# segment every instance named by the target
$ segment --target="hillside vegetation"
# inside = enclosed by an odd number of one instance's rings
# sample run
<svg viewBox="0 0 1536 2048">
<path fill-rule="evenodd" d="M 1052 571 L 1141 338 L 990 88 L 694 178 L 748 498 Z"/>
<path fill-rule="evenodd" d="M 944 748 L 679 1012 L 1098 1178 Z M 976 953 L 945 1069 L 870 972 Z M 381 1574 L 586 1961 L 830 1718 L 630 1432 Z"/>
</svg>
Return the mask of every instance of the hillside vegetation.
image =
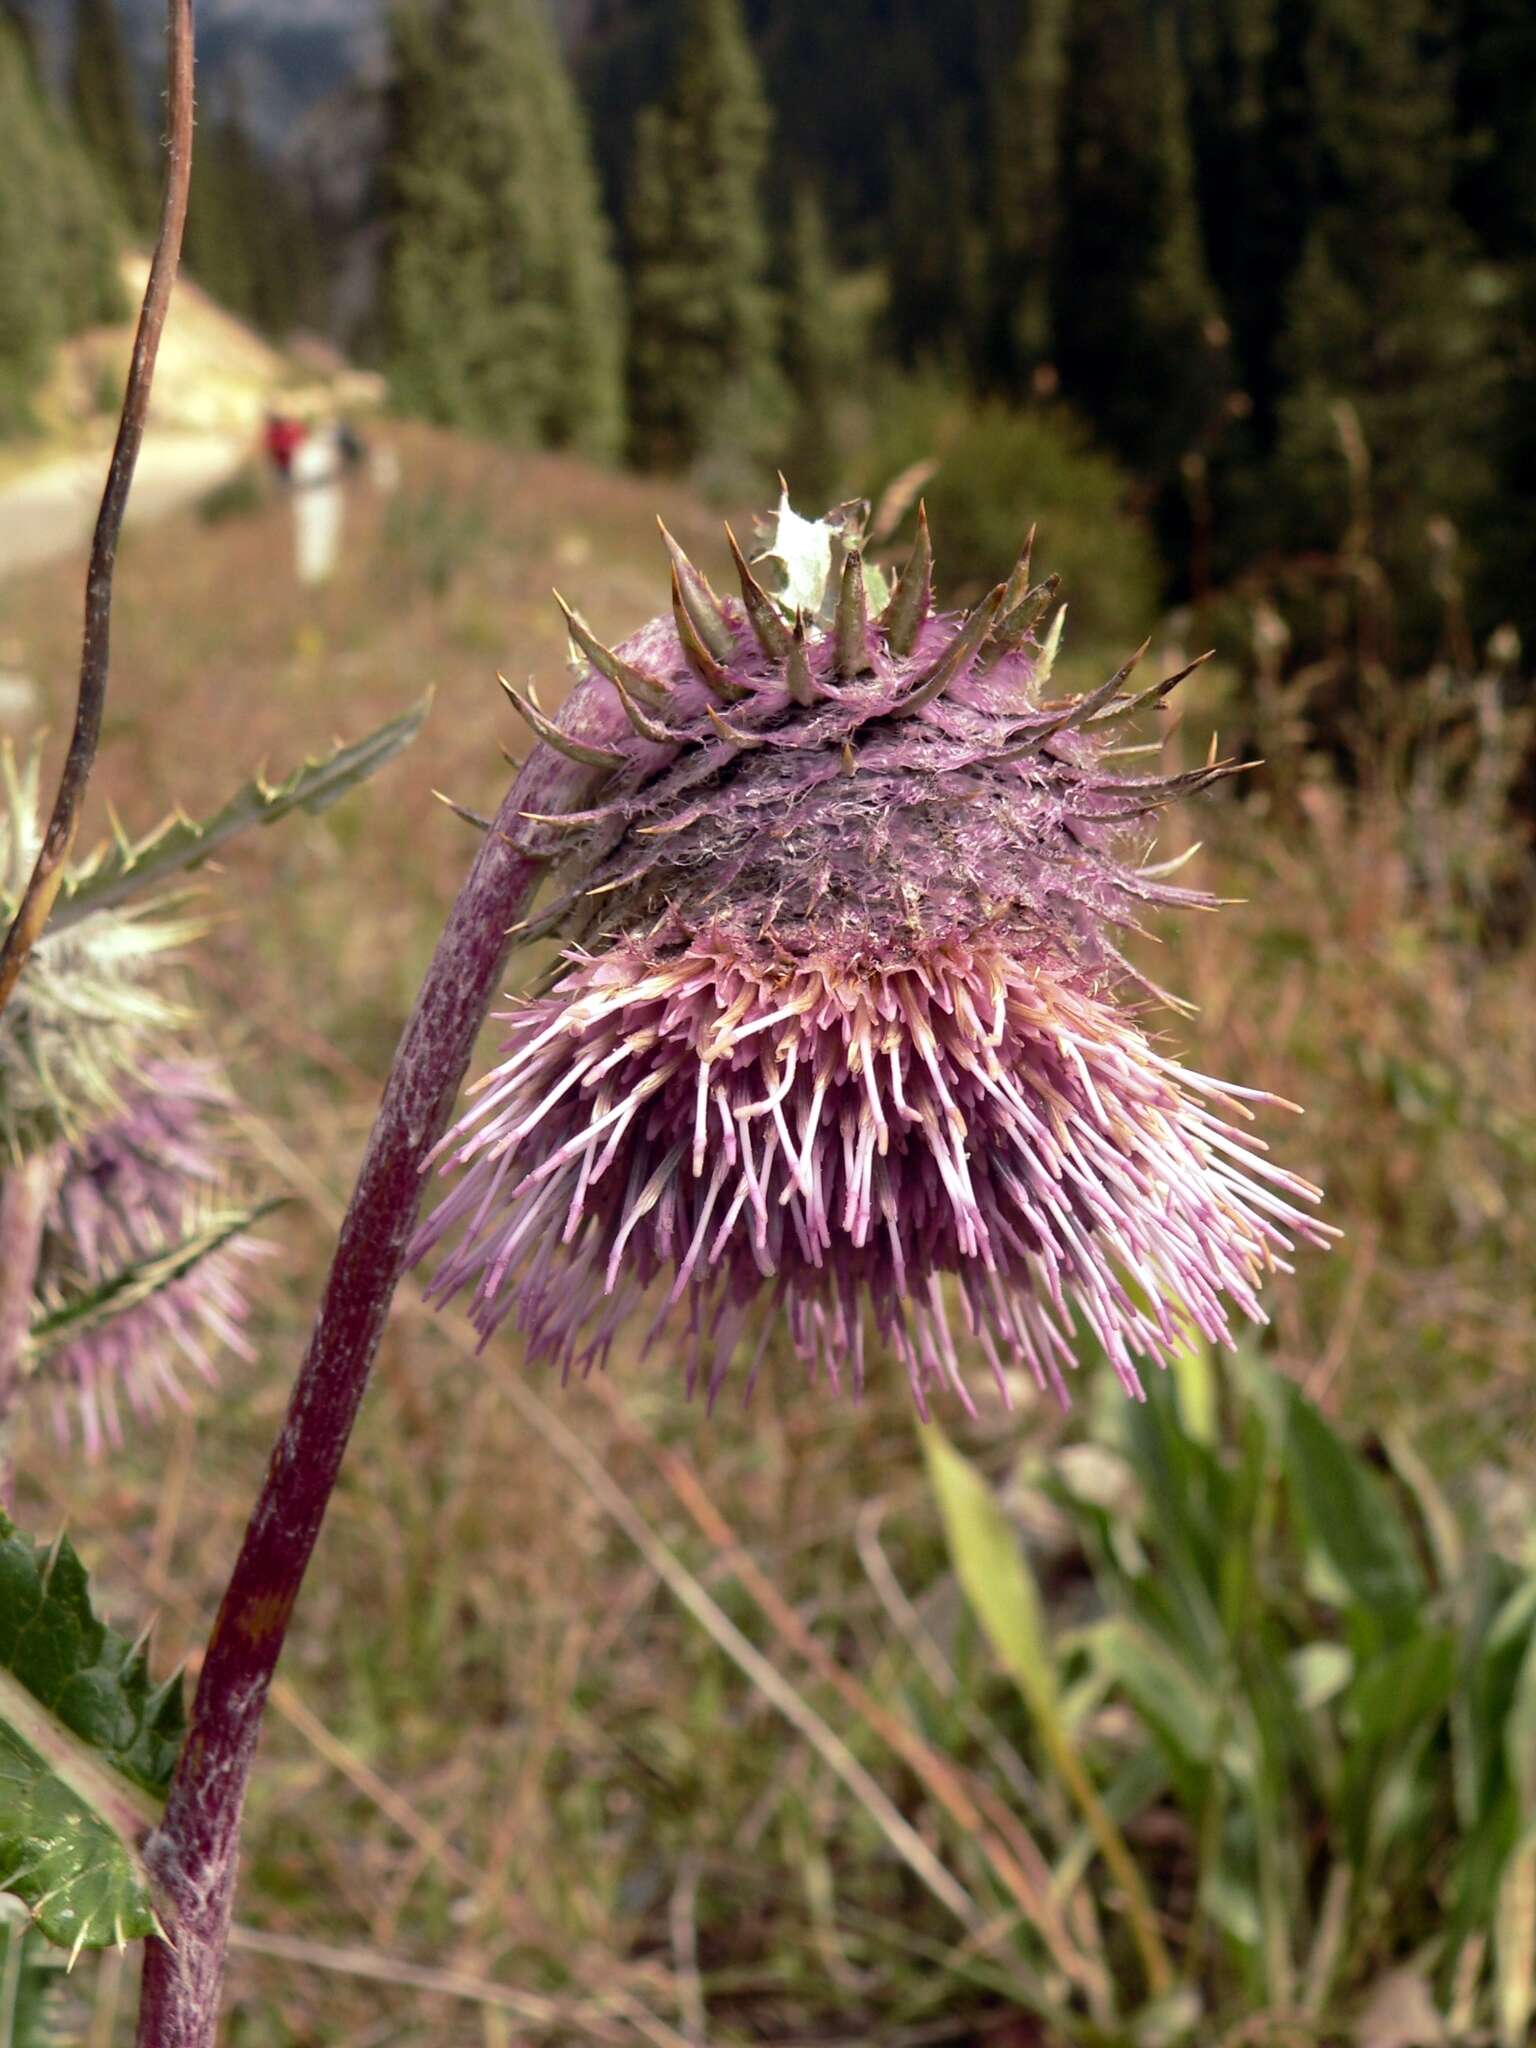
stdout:
<svg viewBox="0 0 1536 2048">
<path fill-rule="evenodd" d="M 629 1346 L 606 1382 L 564 1389 L 523 1375 L 510 1342 L 479 1356 L 416 1312 L 409 1287 L 389 1335 L 279 1686 L 248 1828 L 232 1987 L 238 2048 L 305 2040 L 420 2044 L 680 2040 L 702 2002 L 712 2040 L 1041 2043 L 998 1951 L 979 1955 L 891 1854 L 873 1818 L 657 1580 L 657 1569 L 719 1604 L 970 1881 L 975 1847 L 833 1681 L 841 1671 L 1028 1818 L 1038 1791 L 1027 1719 L 996 1685 L 956 1602 L 903 1384 L 883 1373 L 855 1411 L 772 1365 L 749 1412 L 688 1408 L 668 1360 Z M 431 794 L 488 811 L 506 780 L 501 744 L 520 745 L 493 677 L 537 675 L 547 704 L 560 698 L 565 652 L 551 582 L 615 637 L 665 600 L 657 511 L 713 575 L 727 568 L 716 520 L 684 489 L 403 427 L 397 493 L 354 493 L 341 575 L 304 599 L 291 585 L 287 504 L 255 490 L 127 541 L 108 729 L 96 799 L 142 829 L 175 801 L 206 809 L 261 755 L 279 768 L 436 690 L 425 736 L 379 785 L 301 827 L 249 837 L 206 884 L 212 1004 L 260 1175 L 290 1199 L 263 1287 L 259 1364 L 75 1483 L 41 1437 L 19 1445 L 23 1516 L 37 1528 L 68 1520 L 110 1606 L 162 1608 L 162 1658 L 200 1642 L 282 1404 L 385 1062 L 474 833 Z M 1536 1041 L 1529 928 L 1508 916 L 1518 851 L 1505 836 L 1501 793 L 1520 738 L 1476 662 L 1440 675 L 1433 723 L 1388 720 L 1372 779 L 1350 781 L 1299 749 L 1285 710 L 1208 669 L 1163 744 L 1170 762 L 1201 759 L 1213 724 L 1261 739 L 1270 763 L 1238 793 L 1172 820 L 1162 850 L 1206 839 L 1190 874 L 1245 904 L 1161 930 L 1155 976 L 1202 1007 L 1166 1028 L 1200 1063 L 1308 1105 L 1283 1138 L 1287 1163 L 1323 1182 L 1345 1245 L 1276 1284 L 1262 1354 L 1356 1432 L 1405 1427 L 1459 1499 L 1479 1500 L 1514 1548 L 1530 1538 L 1507 1513 L 1533 1479 L 1530 1270 L 1536 1262 Z M 69 564 L 6 588 L 5 633 L 50 690 L 56 731 L 72 684 L 77 576 Z M 1031 1462 L 1082 1427 L 1035 1406 L 958 1433 L 1018 1497 Z M 1136 1843 L 1179 1916 L 1190 1840 L 1154 1814 Z M 1350 1997 L 1403 1958 L 1390 1922 L 1349 1955 Z M 1072 683 L 1096 681 L 1126 650 L 1068 632 Z M 111 1964 L 73 1980 L 107 2041 L 118 1979 Z M 1064 1551 L 1052 1603 L 1070 1620 L 1078 1571 Z M 761 1594 L 763 1577 L 791 1608 L 820 1665 Z M 1165 626 L 1153 650 L 1170 668 L 1191 651 Z"/>
</svg>

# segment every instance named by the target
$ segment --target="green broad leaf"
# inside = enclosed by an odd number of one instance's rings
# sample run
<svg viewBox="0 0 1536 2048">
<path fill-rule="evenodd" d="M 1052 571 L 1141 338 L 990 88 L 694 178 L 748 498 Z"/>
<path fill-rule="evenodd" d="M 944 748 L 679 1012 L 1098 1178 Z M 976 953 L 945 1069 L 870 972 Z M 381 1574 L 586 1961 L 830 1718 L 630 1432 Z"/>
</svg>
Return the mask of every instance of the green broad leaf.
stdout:
<svg viewBox="0 0 1536 2048">
<path fill-rule="evenodd" d="M 1205 1768 L 1214 1763 L 1223 1720 L 1212 1677 L 1180 1658 L 1169 1644 L 1132 1620 L 1113 1616 L 1093 1630 L 1090 1648 L 1098 1667 L 1120 1688 L 1164 1749 L 1170 1764 L 1193 1794 L 1198 1795 Z"/>
<path fill-rule="evenodd" d="M 1521 1837 L 1505 1865 L 1498 1889 L 1493 1925 L 1495 2009 L 1500 2048 L 1522 2048 L 1531 2040 L 1531 2022 L 1536 2013 L 1536 1827 L 1531 1827 Z"/>
<path fill-rule="evenodd" d="M 1237 1944 L 1257 1953 L 1263 1940 L 1264 1924 L 1251 1844 L 1243 1843 L 1243 1854 L 1233 1854 L 1225 1839 L 1219 1839 L 1213 1852 L 1202 1867 L 1199 1879 L 1199 1900 L 1202 1911 Z"/>
<path fill-rule="evenodd" d="M 283 1198 L 272 1198 L 254 1207 L 235 1211 L 218 1211 L 204 1217 L 185 1238 L 115 1272 L 96 1285 L 47 1308 L 31 1325 L 28 1347 L 32 1361 L 39 1364 L 63 1345 L 80 1339 L 126 1311 L 139 1306 L 190 1273 L 204 1259 L 252 1229 L 283 1204 Z"/>
<path fill-rule="evenodd" d="M 1467 1547 L 1465 1535 L 1449 1500 L 1411 1438 L 1402 1428 L 1388 1427 L 1383 1433 L 1383 1444 L 1393 1468 L 1404 1487 L 1412 1494 L 1424 1528 L 1440 1585 L 1459 1597 L 1465 1590 Z"/>
<path fill-rule="evenodd" d="M 984 1478 L 948 1441 L 931 1422 L 918 1432 L 959 1583 L 987 1637 L 1037 1719 L 1057 1727 L 1062 1715 L 1054 1651 L 1038 1587 L 1026 1560 L 1019 1534 Z"/>
<path fill-rule="evenodd" d="M 139 1846 L 159 1816 L 184 1729 L 180 1674 L 153 1686 L 142 1644 L 131 1644 L 95 1617 L 85 1570 L 65 1536 L 44 1551 L 0 1515 L 0 1889 L 24 1901 L 43 1936 L 73 1952 L 145 1937 L 158 1927 Z"/>
<path fill-rule="evenodd" d="M 1529 1574 L 1504 1589 L 1489 1619 L 1480 1644 L 1480 1654 L 1486 1660 L 1499 1664 L 1509 1673 L 1517 1668 L 1536 1629 L 1536 1574 Z"/>
<path fill-rule="evenodd" d="M 1232 1481 L 1212 1448 L 1187 1432 L 1171 1381 L 1160 1379 L 1150 1384 L 1145 1402 L 1125 1404 L 1121 1424 L 1146 1507 L 1142 1537 L 1158 1557 L 1155 1591 L 1170 1628 L 1179 1635 L 1185 1653 L 1203 1668 L 1215 1669 L 1227 1653 L 1227 1635 L 1220 1609 L 1223 1572 L 1237 1534 L 1231 1512 Z"/>
<path fill-rule="evenodd" d="M 1414 1553 L 1411 1536 L 1387 1489 L 1296 1389 L 1289 1388 L 1283 1446 L 1286 1475 L 1312 1541 L 1355 1603 L 1393 1636 L 1409 1632 L 1426 1595 L 1424 1579 Z"/>
<path fill-rule="evenodd" d="M 218 812 L 199 824 L 179 812 L 137 842 L 122 834 L 71 872 L 47 928 L 54 933 L 102 910 L 111 909 L 204 863 L 236 836 L 254 826 L 271 825 L 298 809 L 317 814 L 387 764 L 413 740 L 426 718 L 430 698 L 423 698 L 417 705 L 358 742 L 336 746 L 328 755 L 307 760 L 284 780 L 272 784 L 260 772 L 240 788 Z"/>
<path fill-rule="evenodd" d="M 1359 1745 L 1376 1745 L 1397 1739 L 1414 1722 L 1437 1724 L 1446 1707 L 1456 1682 L 1456 1643 L 1447 1631 L 1424 1628 L 1361 1668 L 1347 1696 L 1354 1738 Z"/>
<path fill-rule="evenodd" d="M 1193 1439 L 1210 1450 L 1216 1447 L 1219 1434 L 1218 1387 L 1214 1346 L 1202 1340 L 1187 1343 L 1171 1360 L 1170 1371 L 1177 1393 L 1179 1412 L 1185 1429 Z"/>
<path fill-rule="evenodd" d="M 1343 1644 L 1322 1640 L 1300 1646 L 1287 1658 L 1287 1668 L 1298 1707 L 1307 1712 L 1318 1710 L 1334 1701 L 1348 1687 L 1355 1674 L 1355 1659 L 1349 1648 Z"/>
<path fill-rule="evenodd" d="M 1523 1812 L 1536 1813 L 1536 1631 L 1527 1640 L 1504 1726 L 1503 1739 L 1506 1765 Z"/>
</svg>

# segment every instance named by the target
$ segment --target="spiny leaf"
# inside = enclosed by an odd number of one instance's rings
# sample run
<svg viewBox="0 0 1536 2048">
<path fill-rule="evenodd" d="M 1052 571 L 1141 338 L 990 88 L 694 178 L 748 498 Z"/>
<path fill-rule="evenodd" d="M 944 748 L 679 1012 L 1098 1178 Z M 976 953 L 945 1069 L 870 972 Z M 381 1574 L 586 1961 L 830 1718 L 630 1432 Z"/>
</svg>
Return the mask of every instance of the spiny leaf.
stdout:
<svg viewBox="0 0 1536 2048">
<path fill-rule="evenodd" d="M 65 2035 L 59 2030 L 57 2008 L 66 1965 L 43 1943 L 19 1902 L 0 1899 L 0 2041 L 7 2048 L 65 2048 Z"/>
<path fill-rule="evenodd" d="M 25 1901 L 44 1936 L 74 1952 L 145 1937 L 158 1926 L 138 1845 L 158 1818 L 184 1730 L 180 1675 L 154 1687 L 143 1650 L 106 1626 L 94 1615 L 86 1572 L 63 1535 L 49 1551 L 35 1545 L 0 1515 L 0 1888 Z"/>
<path fill-rule="evenodd" d="M 390 721 L 365 738 L 305 762 L 282 782 L 270 783 L 260 773 L 241 787 L 216 814 L 200 824 L 178 813 L 140 841 L 132 841 L 122 834 L 72 872 L 49 924 L 53 933 L 199 866 L 241 832 L 255 825 L 270 825 L 299 808 L 316 814 L 388 763 L 417 735 L 431 701 L 425 698 L 410 711 Z"/>
<path fill-rule="evenodd" d="M 33 1362 L 40 1362 L 60 1346 L 73 1341 L 143 1303 L 187 1275 L 206 1258 L 249 1230 L 282 1205 L 282 1198 L 272 1198 L 251 1209 L 216 1212 L 201 1219 L 196 1229 L 174 1245 L 167 1246 L 127 1265 L 94 1286 L 48 1308 L 31 1325 L 29 1347 Z"/>
</svg>

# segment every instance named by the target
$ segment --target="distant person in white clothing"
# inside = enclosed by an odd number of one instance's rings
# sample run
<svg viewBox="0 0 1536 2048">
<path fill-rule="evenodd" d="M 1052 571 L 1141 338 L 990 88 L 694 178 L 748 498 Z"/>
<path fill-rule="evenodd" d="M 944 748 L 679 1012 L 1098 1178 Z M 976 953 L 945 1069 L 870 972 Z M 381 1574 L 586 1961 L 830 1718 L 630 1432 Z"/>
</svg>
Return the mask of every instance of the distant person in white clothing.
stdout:
<svg viewBox="0 0 1536 2048">
<path fill-rule="evenodd" d="M 296 574 L 303 587 L 319 587 L 331 579 L 339 556 L 344 509 L 343 479 L 348 463 L 335 426 L 317 426 L 292 450 L 288 474 L 292 490 Z"/>
</svg>

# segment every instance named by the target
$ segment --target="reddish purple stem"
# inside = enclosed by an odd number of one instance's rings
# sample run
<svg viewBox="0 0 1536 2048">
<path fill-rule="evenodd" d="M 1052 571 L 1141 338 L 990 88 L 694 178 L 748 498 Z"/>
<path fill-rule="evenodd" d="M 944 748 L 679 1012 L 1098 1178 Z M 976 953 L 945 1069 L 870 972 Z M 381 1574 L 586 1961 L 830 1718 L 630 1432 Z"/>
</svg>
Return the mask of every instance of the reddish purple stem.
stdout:
<svg viewBox="0 0 1536 2048">
<path fill-rule="evenodd" d="M 147 1944 L 137 2040 L 141 2048 L 213 2048 L 244 1798 L 267 1692 L 378 1347 L 421 1198 L 423 1162 L 447 1120 L 506 957 L 508 928 L 524 914 L 543 863 L 514 845 L 519 809 L 529 802 L 523 778 L 508 796 L 455 903 L 396 1053 L 286 1417 L 205 1653 L 186 1741 L 162 1823 L 145 1847 L 170 1939 Z"/>
</svg>

